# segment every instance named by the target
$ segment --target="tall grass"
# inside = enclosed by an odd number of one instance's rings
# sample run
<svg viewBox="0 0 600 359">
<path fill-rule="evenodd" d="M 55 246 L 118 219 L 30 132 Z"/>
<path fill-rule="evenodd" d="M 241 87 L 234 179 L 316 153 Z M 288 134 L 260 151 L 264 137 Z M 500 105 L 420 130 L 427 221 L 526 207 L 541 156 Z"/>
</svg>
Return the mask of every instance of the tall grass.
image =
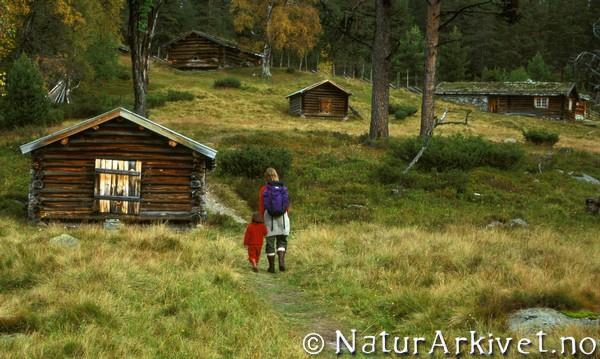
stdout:
<svg viewBox="0 0 600 359">
<path fill-rule="evenodd" d="M 63 357 L 71 355 L 90 357 L 110 357 L 115 355 L 131 357 L 251 357 L 257 353 L 270 357 L 300 357 L 300 348 L 292 338 L 300 340 L 290 333 L 286 322 L 246 284 L 241 272 L 245 270 L 245 257 L 240 238 L 210 228 L 181 234 L 163 226 L 140 227 L 134 226 L 115 232 L 104 232 L 100 226 L 83 226 L 69 233 L 80 239 L 79 249 L 68 249 L 49 244 L 48 238 L 64 231 L 64 227 L 52 225 L 42 232 L 34 228 L 20 229 L 14 223 L 1 219 L 1 225 L 8 229 L 0 238 L 0 297 L 0 357 Z M 13 335 L 8 341 L 1 336 Z"/>
</svg>

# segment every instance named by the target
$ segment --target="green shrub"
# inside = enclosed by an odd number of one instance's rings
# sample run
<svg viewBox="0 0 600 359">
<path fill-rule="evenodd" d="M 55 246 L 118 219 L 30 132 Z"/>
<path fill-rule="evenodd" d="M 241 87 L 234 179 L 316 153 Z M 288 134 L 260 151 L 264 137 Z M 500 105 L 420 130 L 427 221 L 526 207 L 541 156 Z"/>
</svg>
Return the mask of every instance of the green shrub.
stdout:
<svg viewBox="0 0 600 359">
<path fill-rule="evenodd" d="M 396 111 L 394 115 L 395 119 L 400 120 L 402 120 L 408 117 L 408 113 L 402 109 L 400 109 Z"/>
<path fill-rule="evenodd" d="M 286 73 L 292 74 L 296 72 L 296 69 L 291 67 L 287 67 L 289 68 L 286 68 Z"/>
<path fill-rule="evenodd" d="M 127 81 L 131 80 L 132 76 L 131 70 L 129 68 L 122 66 L 121 68 L 120 66 L 117 74 L 117 78 L 121 80 Z"/>
<path fill-rule="evenodd" d="M 234 77 L 226 77 L 224 78 L 215 80 L 213 86 L 216 88 L 240 88 L 241 84 L 240 80 Z"/>
<path fill-rule="evenodd" d="M 430 170 L 435 169 L 442 171 L 453 169 L 467 170 L 478 167 L 488 166 L 503 169 L 509 169 L 518 163 L 524 155 L 522 148 L 516 144 L 492 143 L 480 137 L 472 136 L 455 135 L 447 137 L 436 136 L 432 138 L 427 149 L 416 165 L 421 168 Z M 392 157 L 400 159 L 407 162 L 411 161 L 422 147 L 422 141 L 419 137 L 406 139 L 392 144 Z"/>
<path fill-rule="evenodd" d="M 244 147 L 244 148 L 225 151 L 219 155 L 219 166 L 221 173 L 236 176 L 242 176 L 250 178 L 257 178 L 262 177 L 266 168 L 271 167 L 275 168 L 280 176 L 284 176 L 289 170 L 291 166 L 292 156 L 288 150 L 282 148 L 266 147 Z"/>
<path fill-rule="evenodd" d="M 169 90 L 165 93 L 152 93 L 148 95 L 146 100 L 148 108 L 154 108 L 162 106 L 168 102 L 187 101 L 192 101 L 195 97 L 192 93 L 184 91 Z"/>
<path fill-rule="evenodd" d="M 402 110 L 406 112 L 409 116 L 414 114 L 418 111 L 416 107 L 409 105 L 393 103 L 390 103 L 388 109 L 389 114 L 395 114 L 398 110 Z"/>
<path fill-rule="evenodd" d="M 546 144 L 551 146 L 559 141 L 559 134 L 551 132 L 541 129 L 535 129 L 531 130 L 523 130 L 523 135 L 525 139 L 529 142 L 539 145 Z"/>
<path fill-rule="evenodd" d="M 6 95 L 3 100 L 2 110 L 4 119 L 0 126 L 3 127 L 18 127 L 30 124 L 46 124 L 51 122 L 49 117 L 50 107 L 43 79 L 36 63 L 30 59 L 23 53 L 14 63 L 8 74 L 6 86 Z"/>
</svg>

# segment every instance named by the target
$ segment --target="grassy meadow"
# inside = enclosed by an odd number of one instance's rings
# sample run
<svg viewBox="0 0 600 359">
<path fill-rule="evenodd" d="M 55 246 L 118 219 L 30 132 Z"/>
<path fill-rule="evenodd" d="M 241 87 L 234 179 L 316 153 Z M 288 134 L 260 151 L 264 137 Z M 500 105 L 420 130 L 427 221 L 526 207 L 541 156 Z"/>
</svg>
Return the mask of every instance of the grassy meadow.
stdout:
<svg viewBox="0 0 600 359">
<path fill-rule="evenodd" d="M 369 126 L 370 89 L 368 83 L 351 79 L 333 79 L 353 93 L 350 102 L 366 119 L 333 120 L 291 117 L 287 112 L 286 94 L 324 78 L 326 74 L 291 73 L 275 68 L 272 80 L 259 79 L 259 69 L 238 69 L 219 72 L 181 72 L 156 63 L 151 70 L 151 95 L 173 90 L 193 93 L 194 100 L 171 102 L 151 109 L 149 118 L 223 152 L 246 146 L 285 147 L 293 157 L 291 168 L 283 179 L 290 187 L 292 230 L 287 273 L 250 273 L 242 244 L 243 227 L 222 216 L 212 215 L 204 226 L 188 230 L 161 225 L 128 225 L 121 230 L 106 232 L 99 224 L 35 226 L 26 221 L 28 158 L 19 154 L 17 146 L 77 121 L 73 119 L 49 128 L 27 128 L 5 132 L 0 138 L 0 357 L 23 358 L 100 357 L 303 358 L 301 338 L 311 331 L 357 328 L 359 335 L 376 335 L 383 329 L 395 335 L 430 336 L 439 328 L 447 335 L 465 335 L 472 330 L 510 336 L 505 317 L 516 309 L 543 306 L 571 313 L 600 313 L 600 219 L 585 211 L 585 198 L 600 196 L 600 187 L 575 180 L 569 173 L 600 177 L 600 128 L 526 117 L 472 112 L 469 126 L 455 125 L 441 126 L 435 131 L 442 136 L 458 134 L 482 136 L 495 143 L 514 137 L 526 154 L 512 169 L 479 167 L 454 174 L 416 169 L 413 181 L 393 183 L 382 181 L 382 173 L 398 170 L 390 167 L 393 143 L 418 134 L 419 113 L 401 121 L 390 118 L 391 141 L 366 145 L 364 136 Z M 217 170 L 208 177 L 210 189 L 222 202 L 247 218 L 256 204 L 260 179 L 224 174 Z M 126 79 L 95 84 L 91 91 L 131 104 L 131 85 Z M 560 141 L 552 148 L 524 143 L 521 130 L 539 128 L 560 133 Z M 78 248 L 55 247 L 47 240 L 64 232 L 81 239 Z M 419 107 L 419 96 L 402 90 L 391 90 L 391 102 Z M 506 221 L 520 217 L 529 223 L 528 228 L 485 228 L 492 221 Z M 214 89 L 213 82 L 228 76 L 237 77 L 243 83 L 240 89 Z M 449 120 L 461 120 L 467 108 L 438 101 L 438 111 L 451 110 Z M 567 328 L 553 335 L 600 336 L 600 331 Z"/>
</svg>

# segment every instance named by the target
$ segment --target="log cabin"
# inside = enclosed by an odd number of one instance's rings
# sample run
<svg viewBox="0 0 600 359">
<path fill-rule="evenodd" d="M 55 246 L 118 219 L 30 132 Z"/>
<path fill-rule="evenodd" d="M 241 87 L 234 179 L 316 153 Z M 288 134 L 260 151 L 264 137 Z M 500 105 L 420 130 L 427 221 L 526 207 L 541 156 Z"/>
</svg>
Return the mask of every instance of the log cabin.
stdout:
<svg viewBox="0 0 600 359">
<path fill-rule="evenodd" d="M 289 100 L 289 113 L 300 116 L 321 117 L 347 118 L 349 105 L 349 97 L 351 93 L 328 79 L 323 81 L 313 84 L 297 91 L 286 96 Z"/>
<path fill-rule="evenodd" d="M 84 221 L 115 219 L 126 221 L 151 221 L 198 222 L 206 218 L 205 193 L 205 182 L 206 172 L 214 168 L 217 151 L 148 119 L 122 108 L 111 111 L 63 129 L 21 146 L 21 152 L 31 156 L 28 215 L 31 220 Z"/>
<path fill-rule="evenodd" d="M 163 51 L 166 55 L 166 60 L 174 67 L 180 69 L 189 69 L 206 70 L 230 67 L 249 67 L 261 65 L 262 55 L 242 48 L 235 43 L 200 31 L 190 31 L 163 45 Z"/>
<path fill-rule="evenodd" d="M 575 120 L 577 104 L 581 101 L 574 83 L 546 82 L 537 82 L 527 81 L 525 82 L 442 82 L 436 86 L 436 94 L 451 102 L 474 105 L 483 111 L 495 113 L 526 115 L 565 120 Z"/>
</svg>

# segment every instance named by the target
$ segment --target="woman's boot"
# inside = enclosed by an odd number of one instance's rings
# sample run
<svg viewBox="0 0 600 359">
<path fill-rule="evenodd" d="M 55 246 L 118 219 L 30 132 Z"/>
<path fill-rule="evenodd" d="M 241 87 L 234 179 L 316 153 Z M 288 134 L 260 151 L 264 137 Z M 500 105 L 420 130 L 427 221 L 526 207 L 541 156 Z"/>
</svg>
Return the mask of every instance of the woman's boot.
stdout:
<svg viewBox="0 0 600 359">
<path fill-rule="evenodd" d="M 275 259 L 274 255 L 270 256 L 267 256 L 268 261 L 269 265 L 268 272 L 273 273 L 275 273 Z"/>
<path fill-rule="evenodd" d="M 285 270 L 285 251 L 278 251 L 277 254 L 278 254 L 279 264 L 279 270 L 282 272 L 286 271 Z"/>
</svg>

